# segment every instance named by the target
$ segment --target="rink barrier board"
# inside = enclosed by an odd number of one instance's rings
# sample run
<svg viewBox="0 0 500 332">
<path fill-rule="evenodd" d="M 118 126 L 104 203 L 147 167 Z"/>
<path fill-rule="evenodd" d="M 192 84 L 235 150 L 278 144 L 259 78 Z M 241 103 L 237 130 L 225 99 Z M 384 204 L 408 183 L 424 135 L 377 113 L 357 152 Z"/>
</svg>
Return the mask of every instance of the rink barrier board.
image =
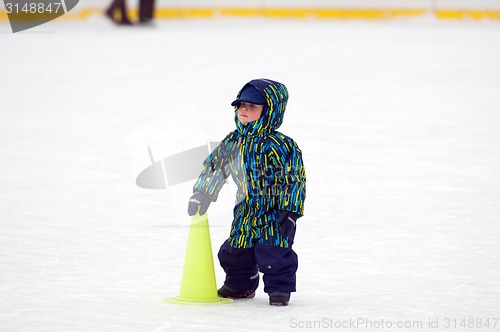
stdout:
<svg viewBox="0 0 500 332">
<path fill-rule="evenodd" d="M 348 9 L 326 8 L 156 8 L 155 15 L 155 19 L 194 19 L 229 18 L 233 17 L 248 18 L 297 19 L 350 19 L 381 20 L 402 17 L 415 17 L 429 15 L 434 15 L 436 18 L 444 20 L 500 20 L 500 11 L 492 10 L 435 10 L 435 11 L 424 9 Z M 86 8 L 78 11 L 72 11 L 58 18 L 64 20 L 83 20 L 93 16 L 102 16 L 104 12 L 104 8 Z M 137 9 L 129 10 L 131 19 L 137 18 Z M 0 12 L 0 20 L 8 20 L 7 14 L 4 10 Z"/>
</svg>

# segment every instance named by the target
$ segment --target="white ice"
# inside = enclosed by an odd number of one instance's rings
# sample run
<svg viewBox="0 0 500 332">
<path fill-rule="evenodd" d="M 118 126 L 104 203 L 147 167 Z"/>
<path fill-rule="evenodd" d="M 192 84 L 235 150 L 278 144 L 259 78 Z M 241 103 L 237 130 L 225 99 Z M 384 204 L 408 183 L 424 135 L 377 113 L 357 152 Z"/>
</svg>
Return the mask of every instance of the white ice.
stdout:
<svg viewBox="0 0 500 332">
<path fill-rule="evenodd" d="M 500 24 L 496 22 L 447 22 L 430 19 L 378 22 L 352 21 L 235 20 L 159 21 L 154 28 L 119 28 L 100 18 L 77 22 L 60 20 L 14 35 L 5 21 L 0 25 L 0 332 L 37 331 L 286 331 L 309 327 L 335 330 L 335 324 L 363 319 L 376 325 L 344 326 L 343 330 L 373 330 L 383 322 L 423 322 L 418 325 L 379 330 L 408 331 L 456 331 L 463 320 L 475 319 L 491 326 L 468 330 L 500 330 Z M 149 165 L 148 145 L 157 159 L 207 140 L 219 140 L 234 128 L 230 103 L 245 81 L 262 76 L 283 82 L 289 87 L 290 101 L 281 131 L 294 138 L 302 149 L 307 173 L 306 216 L 299 220 L 295 248 L 299 256 L 298 287 L 288 307 L 270 307 L 261 285 L 255 299 L 227 305 L 193 306 L 166 304 L 162 299 L 178 295 L 188 230 L 186 208 L 190 184 L 165 191 L 141 189 L 135 185 L 135 176 Z M 209 211 L 214 256 L 230 230 L 233 188 L 229 186 Z M 217 281 L 220 286 L 225 277 L 215 257 Z M 431 330 L 429 320 L 440 324 Z"/>
</svg>

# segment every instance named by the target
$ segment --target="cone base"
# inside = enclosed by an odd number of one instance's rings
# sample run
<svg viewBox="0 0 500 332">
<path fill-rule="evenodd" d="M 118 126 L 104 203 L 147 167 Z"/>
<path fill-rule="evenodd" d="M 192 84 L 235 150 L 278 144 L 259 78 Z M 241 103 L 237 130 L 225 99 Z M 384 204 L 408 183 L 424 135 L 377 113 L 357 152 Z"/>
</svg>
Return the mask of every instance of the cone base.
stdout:
<svg viewBox="0 0 500 332">
<path fill-rule="evenodd" d="M 178 297 L 164 299 L 164 302 L 177 304 L 196 305 L 202 305 L 223 304 L 229 304 L 234 302 L 234 300 L 227 298 L 223 298 L 219 297 L 211 299 L 195 299 L 183 298 L 179 296 L 177 296 Z"/>
</svg>

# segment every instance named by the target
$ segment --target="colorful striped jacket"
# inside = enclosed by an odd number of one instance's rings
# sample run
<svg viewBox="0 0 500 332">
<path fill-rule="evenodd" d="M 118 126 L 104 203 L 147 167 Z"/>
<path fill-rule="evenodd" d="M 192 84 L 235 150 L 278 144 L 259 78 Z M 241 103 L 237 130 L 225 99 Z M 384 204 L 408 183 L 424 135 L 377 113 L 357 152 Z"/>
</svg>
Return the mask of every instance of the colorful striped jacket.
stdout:
<svg viewBox="0 0 500 332">
<path fill-rule="evenodd" d="M 267 222 L 267 216 L 271 211 L 278 212 L 284 210 L 291 211 L 301 216 L 304 214 L 304 203 L 306 191 L 306 178 L 301 151 L 293 139 L 277 131 L 283 121 L 284 114 L 288 99 L 288 90 L 283 84 L 269 80 L 260 79 L 251 81 L 240 90 L 238 97 L 247 85 L 252 85 L 265 96 L 267 103 L 264 108 L 260 119 L 246 124 L 241 123 L 237 116 L 237 107 L 235 107 L 235 120 L 237 129 L 228 134 L 221 143 L 209 156 L 204 163 L 204 168 L 193 188 L 193 192 L 202 192 L 208 194 L 212 201 L 216 201 L 219 193 L 227 178 L 231 175 L 237 186 L 236 205 L 243 204 L 249 212 L 246 216 L 252 218 L 257 225 Z"/>
</svg>

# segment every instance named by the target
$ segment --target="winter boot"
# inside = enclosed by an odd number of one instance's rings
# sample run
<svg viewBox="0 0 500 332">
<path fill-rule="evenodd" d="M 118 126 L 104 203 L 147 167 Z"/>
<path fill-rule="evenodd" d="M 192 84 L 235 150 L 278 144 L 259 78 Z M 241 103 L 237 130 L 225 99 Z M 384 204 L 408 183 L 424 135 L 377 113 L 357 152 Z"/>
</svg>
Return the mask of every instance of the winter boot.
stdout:
<svg viewBox="0 0 500 332">
<path fill-rule="evenodd" d="M 290 298 L 290 293 L 280 292 L 274 292 L 269 294 L 269 301 L 270 305 L 275 306 L 287 306 L 289 302 Z"/>
<path fill-rule="evenodd" d="M 240 299 L 247 298 L 247 299 L 256 297 L 255 296 L 255 290 L 236 290 L 226 286 L 227 285 L 224 285 L 217 291 L 219 296 L 225 298 Z"/>
</svg>

